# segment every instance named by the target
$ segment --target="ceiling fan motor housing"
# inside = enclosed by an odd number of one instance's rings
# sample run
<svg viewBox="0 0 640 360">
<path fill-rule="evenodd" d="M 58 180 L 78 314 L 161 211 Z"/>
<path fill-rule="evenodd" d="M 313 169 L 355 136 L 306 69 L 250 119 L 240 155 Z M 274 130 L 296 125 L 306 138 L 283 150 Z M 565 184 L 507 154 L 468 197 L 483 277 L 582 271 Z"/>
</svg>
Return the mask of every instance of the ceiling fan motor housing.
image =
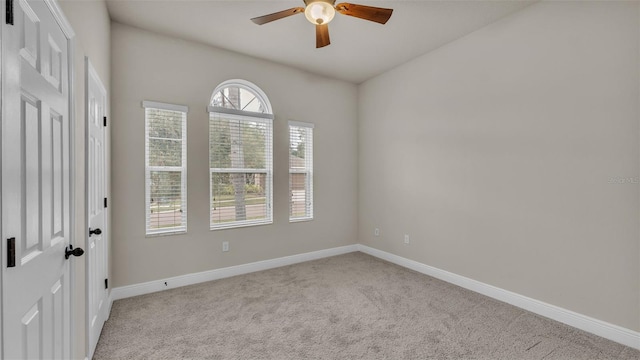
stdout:
<svg viewBox="0 0 640 360">
<path fill-rule="evenodd" d="M 329 23 L 334 17 L 336 12 L 333 3 L 335 3 L 335 0 L 331 1 L 327 0 L 306 0 L 305 3 L 307 5 L 304 12 L 307 20 L 316 25 L 321 25 Z"/>
<path fill-rule="evenodd" d="M 323 2 L 327 3 L 331 5 L 334 5 L 336 1 L 337 0 L 303 0 L 305 4 L 305 5 L 309 6 L 308 5 L 314 2 Z"/>
</svg>

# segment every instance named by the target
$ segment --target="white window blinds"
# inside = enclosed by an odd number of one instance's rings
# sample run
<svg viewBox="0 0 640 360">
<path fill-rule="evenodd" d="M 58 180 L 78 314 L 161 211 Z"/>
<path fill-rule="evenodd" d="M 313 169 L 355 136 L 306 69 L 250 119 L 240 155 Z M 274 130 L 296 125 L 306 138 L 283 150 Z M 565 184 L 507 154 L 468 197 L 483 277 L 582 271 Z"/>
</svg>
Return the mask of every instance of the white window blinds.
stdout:
<svg viewBox="0 0 640 360">
<path fill-rule="evenodd" d="M 145 110 L 145 163 L 146 235 L 186 232 L 187 228 L 187 172 L 186 115 L 188 108 L 183 106 L 144 101 L 143 106 Z"/>
<path fill-rule="evenodd" d="M 272 223 L 272 120 L 262 114 L 252 114 L 248 112 L 237 111 L 233 113 L 211 106 L 209 151 L 210 157 L 210 228 L 215 229 Z"/>
<path fill-rule="evenodd" d="M 289 211 L 290 221 L 300 221 L 313 219 L 313 124 L 294 122 L 289 122 Z"/>
</svg>

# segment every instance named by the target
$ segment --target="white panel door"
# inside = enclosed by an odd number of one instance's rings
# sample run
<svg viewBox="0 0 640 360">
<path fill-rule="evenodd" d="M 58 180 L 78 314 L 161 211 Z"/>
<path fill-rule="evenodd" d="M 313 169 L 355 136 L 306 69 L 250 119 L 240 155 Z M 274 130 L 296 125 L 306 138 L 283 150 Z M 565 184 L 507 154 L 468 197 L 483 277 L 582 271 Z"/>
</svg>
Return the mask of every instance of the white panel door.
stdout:
<svg viewBox="0 0 640 360">
<path fill-rule="evenodd" d="M 105 205 L 106 191 L 106 180 L 108 176 L 106 162 L 106 150 L 104 116 L 106 116 L 107 100 L 106 91 L 88 58 L 85 58 L 86 78 L 86 108 L 87 144 L 87 202 L 89 229 L 88 242 L 86 246 L 87 254 L 87 291 L 89 343 L 89 359 L 93 354 L 104 323 L 108 317 L 107 290 L 105 282 L 107 278 L 108 264 L 108 250 L 107 221 Z"/>
<path fill-rule="evenodd" d="M 69 124 L 68 41 L 45 2 L 33 0 L 15 0 L 14 5 L 14 25 L 2 24 L 2 219 L 3 258 L 2 263 L 2 350 L 4 359 L 70 359 L 70 260 L 65 259 L 65 248 L 70 242 L 70 131 Z M 15 264 L 10 264 L 9 242 L 10 237 L 15 241 Z"/>
</svg>

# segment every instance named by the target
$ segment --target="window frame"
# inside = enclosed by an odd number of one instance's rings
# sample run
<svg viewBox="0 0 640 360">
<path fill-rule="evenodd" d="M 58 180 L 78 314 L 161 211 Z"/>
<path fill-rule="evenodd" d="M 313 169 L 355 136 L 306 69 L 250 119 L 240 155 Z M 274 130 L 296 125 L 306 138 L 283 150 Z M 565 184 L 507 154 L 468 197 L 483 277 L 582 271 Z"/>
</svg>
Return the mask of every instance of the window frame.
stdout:
<svg viewBox="0 0 640 360">
<path fill-rule="evenodd" d="M 187 193 L 187 122 L 188 106 L 151 101 L 143 101 L 142 106 L 145 111 L 145 197 L 145 237 L 151 237 L 186 234 L 188 230 Z M 149 109 L 172 111 L 182 113 L 182 137 L 181 141 L 182 147 L 181 166 L 153 166 L 149 165 L 150 152 L 149 147 L 150 138 L 149 133 L 150 128 L 148 114 Z M 151 217 L 151 187 L 149 186 L 151 181 L 151 172 L 181 172 L 181 197 L 182 225 L 173 227 L 154 229 L 149 228 Z"/>
<path fill-rule="evenodd" d="M 210 231 L 273 224 L 273 122 L 274 118 L 269 101 L 263 91 L 255 85 L 245 80 L 236 79 L 226 81 L 217 86 L 212 95 L 210 103 L 213 103 L 213 99 L 216 94 L 228 87 L 237 87 L 242 88 L 252 93 L 263 105 L 265 109 L 263 113 L 239 110 L 209 105 L 207 109 L 209 113 L 209 200 L 209 223 Z M 257 122 L 265 124 L 269 132 L 265 139 L 265 168 L 261 169 L 247 168 L 211 168 L 211 122 L 214 116 L 220 116 L 227 120 L 246 122 Z M 256 173 L 265 174 L 266 187 L 265 185 L 266 218 L 257 220 L 237 220 L 229 222 L 214 224 L 212 216 L 213 210 L 213 192 L 212 175 L 215 173 Z"/>
<path fill-rule="evenodd" d="M 314 219 L 314 203 L 313 180 L 314 167 L 313 166 L 313 140 L 313 135 L 315 126 L 313 123 L 309 123 L 296 121 L 289 121 L 288 124 L 289 144 L 288 148 L 289 174 L 289 223 L 298 222 L 310 221 Z M 309 144 L 311 146 L 305 146 L 305 170 L 292 170 L 291 163 L 291 127 L 305 128 L 310 129 L 309 139 L 306 140 L 305 144 Z M 292 217 L 292 207 L 293 201 L 292 190 L 291 175 L 297 173 L 306 174 L 305 185 L 305 199 L 308 199 L 309 205 L 305 207 L 305 216 L 299 217 Z M 311 152 L 309 157 L 307 151 Z"/>
</svg>

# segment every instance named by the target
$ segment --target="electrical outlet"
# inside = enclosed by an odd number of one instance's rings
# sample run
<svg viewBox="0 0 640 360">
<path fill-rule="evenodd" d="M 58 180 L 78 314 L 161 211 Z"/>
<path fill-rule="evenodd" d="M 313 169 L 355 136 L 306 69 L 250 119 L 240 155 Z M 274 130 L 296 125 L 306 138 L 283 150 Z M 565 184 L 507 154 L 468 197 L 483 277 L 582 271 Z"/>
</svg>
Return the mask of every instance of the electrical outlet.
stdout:
<svg viewBox="0 0 640 360">
<path fill-rule="evenodd" d="M 405 244 L 409 244 L 410 243 L 410 239 L 408 234 L 405 234 L 404 237 L 404 242 Z"/>
<path fill-rule="evenodd" d="M 374 231 L 374 236 L 380 236 L 380 230 L 379 228 L 375 228 Z"/>
<path fill-rule="evenodd" d="M 228 241 L 224 241 L 223 243 L 222 241 L 222 251 L 224 252 L 228 252 L 229 250 L 229 243 Z"/>
</svg>

